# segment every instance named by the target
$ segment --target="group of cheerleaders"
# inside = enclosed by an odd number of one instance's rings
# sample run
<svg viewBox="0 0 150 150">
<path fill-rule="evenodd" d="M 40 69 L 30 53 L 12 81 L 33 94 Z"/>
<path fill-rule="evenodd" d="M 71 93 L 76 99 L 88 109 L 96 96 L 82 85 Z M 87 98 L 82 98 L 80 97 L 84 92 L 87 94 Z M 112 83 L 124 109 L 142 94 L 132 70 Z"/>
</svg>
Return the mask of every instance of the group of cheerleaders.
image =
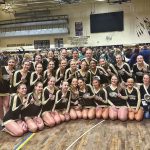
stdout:
<svg viewBox="0 0 150 150">
<path fill-rule="evenodd" d="M 124 121 L 129 120 L 133 120 L 142 121 L 144 113 L 143 109 L 142 100 L 144 101 L 144 96 L 150 92 L 150 86 L 149 65 L 145 63 L 142 56 L 137 56 L 137 62 L 133 67 L 133 73 L 132 73 L 128 64 L 123 62 L 121 54 L 116 55 L 116 63 L 115 65 L 107 63 L 105 59 L 101 58 L 99 62 L 92 58 L 92 50 L 87 49 L 85 57 L 82 61 L 78 61 L 78 52 L 73 50 L 73 58 L 68 61 L 64 49 L 61 56 L 62 56 L 58 66 L 56 58 L 54 59 L 52 50 L 49 52 L 47 60 L 47 66 L 45 70 L 44 69 L 42 57 L 40 54 L 35 55 L 33 62 L 26 60 L 22 63 L 22 68 L 18 70 L 15 70 L 15 61 L 13 57 L 8 60 L 8 65 L 1 67 L 0 84 L 0 107 L 4 106 L 6 112 L 5 116 L 2 108 L 0 108 L 0 116 L 3 120 L 3 130 L 14 136 L 21 136 L 28 131 L 33 132 L 44 129 L 44 126 L 52 127 L 66 121 L 80 119 L 107 119 Z M 134 85 L 136 80 L 136 86 Z"/>
</svg>

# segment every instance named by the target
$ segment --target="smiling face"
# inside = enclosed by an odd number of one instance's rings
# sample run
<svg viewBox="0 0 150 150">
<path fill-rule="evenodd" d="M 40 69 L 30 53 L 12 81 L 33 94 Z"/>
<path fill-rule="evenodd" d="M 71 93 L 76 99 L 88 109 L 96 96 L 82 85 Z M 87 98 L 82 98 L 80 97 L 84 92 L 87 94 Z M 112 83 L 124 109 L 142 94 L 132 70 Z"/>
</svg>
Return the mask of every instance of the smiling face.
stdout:
<svg viewBox="0 0 150 150">
<path fill-rule="evenodd" d="M 54 62 L 52 61 L 50 61 L 48 65 L 48 69 L 51 70 L 55 69 L 54 68 Z"/>
<path fill-rule="evenodd" d="M 67 50 L 66 49 L 62 49 L 61 52 L 61 56 L 63 59 L 67 57 Z"/>
<path fill-rule="evenodd" d="M 85 82 L 83 80 L 79 79 L 78 81 L 78 85 L 81 90 L 85 85 Z"/>
<path fill-rule="evenodd" d="M 40 63 L 39 62 L 36 66 L 35 70 L 40 73 L 42 72 L 43 68 L 42 64 Z"/>
<path fill-rule="evenodd" d="M 65 80 L 62 84 L 62 89 L 63 91 L 67 91 L 68 89 L 68 82 L 65 82 Z"/>
<path fill-rule="evenodd" d="M 118 82 L 118 78 L 116 76 L 112 76 L 111 80 L 111 84 L 115 86 L 117 86 Z"/>
<path fill-rule="evenodd" d="M 129 78 L 127 81 L 127 87 L 131 89 L 133 88 L 134 84 L 134 79 L 133 78 Z"/>
<path fill-rule="evenodd" d="M 35 58 L 35 62 L 42 62 L 42 59 L 41 55 L 36 55 Z"/>
<path fill-rule="evenodd" d="M 71 84 L 72 86 L 76 88 L 78 85 L 78 80 L 75 78 L 73 78 Z"/>
<path fill-rule="evenodd" d="M 65 69 L 67 65 L 67 61 L 66 60 L 62 60 L 60 64 L 61 69 Z"/>
<path fill-rule="evenodd" d="M 30 67 L 30 62 L 29 61 L 25 61 L 22 66 L 22 69 L 26 71 L 28 71 Z"/>
<path fill-rule="evenodd" d="M 145 85 L 149 85 L 150 83 L 150 76 L 147 74 L 146 73 L 143 77 L 143 82 Z"/>
<path fill-rule="evenodd" d="M 48 57 L 49 59 L 53 59 L 54 58 L 54 54 L 53 51 L 49 51 L 48 53 Z"/>
<path fill-rule="evenodd" d="M 71 66 L 72 70 L 76 70 L 77 69 L 77 65 L 75 61 L 71 61 L 70 64 L 70 68 Z"/>
<path fill-rule="evenodd" d="M 100 82 L 98 80 L 94 79 L 92 83 L 93 87 L 96 89 L 98 89 L 100 86 Z"/>
<path fill-rule="evenodd" d="M 86 49 L 85 57 L 88 59 L 92 59 L 92 54 L 93 56 L 92 51 L 93 50 L 89 49 L 87 51 Z"/>
<path fill-rule="evenodd" d="M 143 56 L 139 55 L 138 57 L 137 55 L 137 63 L 139 64 L 143 64 L 144 61 Z"/>
<path fill-rule="evenodd" d="M 102 57 L 99 61 L 99 64 L 102 66 L 104 66 L 106 62 Z"/>
<path fill-rule="evenodd" d="M 92 60 L 90 63 L 90 69 L 95 69 L 97 64 L 96 63 L 96 62 Z"/>
<path fill-rule="evenodd" d="M 10 68 L 14 68 L 16 63 L 14 59 L 9 59 L 8 61 L 8 65 Z"/>
<path fill-rule="evenodd" d="M 73 51 L 72 55 L 73 59 L 78 59 L 78 52 L 77 51 Z"/>
<path fill-rule="evenodd" d="M 27 88 L 25 84 L 20 84 L 17 90 L 18 94 L 19 94 L 23 96 L 27 94 Z"/>
<path fill-rule="evenodd" d="M 81 70 L 87 70 L 87 63 L 84 61 L 82 61 L 81 64 Z"/>
<path fill-rule="evenodd" d="M 56 80 L 55 80 L 54 76 L 53 78 L 52 76 L 48 82 L 49 87 L 54 87 L 55 85 Z"/>
<path fill-rule="evenodd" d="M 121 55 L 117 55 L 116 57 L 116 61 L 117 63 L 121 63 L 122 61 L 122 56 Z"/>
<path fill-rule="evenodd" d="M 43 89 L 43 84 L 40 82 L 38 82 L 36 86 L 35 84 L 35 92 L 38 93 L 42 93 Z"/>
</svg>

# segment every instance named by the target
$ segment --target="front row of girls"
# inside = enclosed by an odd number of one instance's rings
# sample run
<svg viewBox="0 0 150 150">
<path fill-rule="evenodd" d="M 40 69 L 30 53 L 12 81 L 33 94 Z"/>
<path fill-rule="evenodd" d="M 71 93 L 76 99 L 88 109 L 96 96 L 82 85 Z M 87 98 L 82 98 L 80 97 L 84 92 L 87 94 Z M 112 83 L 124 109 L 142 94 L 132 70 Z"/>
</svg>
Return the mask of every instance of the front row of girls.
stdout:
<svg viewBox="0 0 150 150">
<path fill-rule="evenodd" d="M 69 88 L 68 82 L 63 81 L 59 90 L 55 85 L 55 78 L 51 77 L 48 82 L 48 86 L 43 89 L 43 83 L 39 82 L 35 83 L 34 89 L 32 93 L 27 94 L 27 88 L 25 84 L 21 83 L 17 88 L 17 93 L 11 97 L 11 102 L 9 111 L 5 115 L 3 120 L 4 130 L 13 136 L 21 136 L 28 131 L 32 132 L 36 132 L 43 129 L 45 125 L 49 127 L 52 127 L 65 121 L 73 120 L 78 119 L 95 119 L 93 118 L 101 119 L 99 118 L 115 120 L 118 119 L 122 121 L 126 121 L 127 119 L 140 121 L 143 117 L 143 110 L 141 107 L 141 98 L 140 93 L 138 89 L 134 87 L 134 81 L 131 77 L 127 81 L 127 86 L 125 89 L 121 89 L 118 84 L 118 79 L 114 74 L 111 79 L 111 84 L 105 88 L 101 86 L 99 77 L 94 77 L 91 85 L 85 83 L 84 79 L 79 79 L 73 78 Z"/>
</svg>

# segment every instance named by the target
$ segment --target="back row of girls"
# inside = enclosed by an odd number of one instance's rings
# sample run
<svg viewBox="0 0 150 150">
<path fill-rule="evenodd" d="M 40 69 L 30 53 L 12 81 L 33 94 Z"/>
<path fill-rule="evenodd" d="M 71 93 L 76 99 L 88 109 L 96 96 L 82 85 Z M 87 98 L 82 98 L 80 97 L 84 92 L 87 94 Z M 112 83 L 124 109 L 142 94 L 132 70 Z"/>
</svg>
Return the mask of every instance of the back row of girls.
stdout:
<svg viewBox="0 0 150 150">
<path fill-rule="evenodd" d="M 138 88 L 134 87 L 134 79 L 132 78 L 127 79 L 127 86 L 125 89 L 121 88 L 118 84 L 118 79 L 116 75 L 111 76 L 111 82 L 106 88 L 102 87 L 99 77 L 94 77 L 92 81 L 92 85 L 85 83 L 84 79 L 73 78 L 70 85 L 67 81 L 63 81 L 59 90 L 55 85 L 56 81 L 55 77 L 51 77 L 48 82 L 48 84 L 44 89 L 42 81 L 36 82 L 33 92 L 27 94 L 27 86 L 22 83 L 18 85 L 17 89 L 17 93 L 12 96 L 9 110 L 4 117 L 3 122 L 4 130 L 14 136 L 19 136 L 23 135 L 27 131 L 35 132 L 44 128 L 44 125 L 51 127 L 61 123 L 61 122 L 78 119 L 95 119 L 93 118 L 102 119 L 100 118 L 114 120 L 118 119 L 122 121 L 126 121 L 127 119 L 141 121 L 143 117 L 143 110 L 141 106 L 141 102 L 142 98 L 146 93 L 145 86 L 149 91 L 150 87 L 149 85 L 150 79 L 149 75 L 145 74 L 143 79 L 144 83 L 140 88 L 141 94 Z"/>
</svg>

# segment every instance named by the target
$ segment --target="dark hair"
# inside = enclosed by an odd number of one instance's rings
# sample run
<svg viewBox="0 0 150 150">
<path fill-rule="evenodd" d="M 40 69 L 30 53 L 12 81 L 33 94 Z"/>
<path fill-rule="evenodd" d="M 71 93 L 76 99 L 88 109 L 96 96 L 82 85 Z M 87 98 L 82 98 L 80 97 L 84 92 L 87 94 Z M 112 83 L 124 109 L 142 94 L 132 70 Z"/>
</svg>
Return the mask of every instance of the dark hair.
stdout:
<svg viewBox="0 0 150 150">
<path fill-rule="evenodd" d="M 44 84 L 40 81 L 37 81 L 34 85 L 34 87 L 41 83 L 42 85 Z"/>
<path fill-rule="evenodd" d="M 85 80 L 86 79 L 82 78 L 77 79 L 80 80 L 84 82 L 85 84 Z"/>
<path fill-rule="evenodd" d="M 21 86 L 24 85 L 27 87 L 26 84 L 25 84 L 21 82 L 17 87 L 17 90 L 20 89 Z"/>
<path fill-rule="evenodd" d="M 41 58 L 42 60 L 43 56 L 42 55 L 37 53 L 37 54 L 34 55 L 34 60 L 35 62 L 35 57 L 39 55 Z"/>
<path fill-rule="evenodd" d="M 37 67 L 38 64 L 41 64 L 42 65 L 42 69 L 43 67 L 42 63 L 36 63 L 35 67 Z"/>
</svg>

